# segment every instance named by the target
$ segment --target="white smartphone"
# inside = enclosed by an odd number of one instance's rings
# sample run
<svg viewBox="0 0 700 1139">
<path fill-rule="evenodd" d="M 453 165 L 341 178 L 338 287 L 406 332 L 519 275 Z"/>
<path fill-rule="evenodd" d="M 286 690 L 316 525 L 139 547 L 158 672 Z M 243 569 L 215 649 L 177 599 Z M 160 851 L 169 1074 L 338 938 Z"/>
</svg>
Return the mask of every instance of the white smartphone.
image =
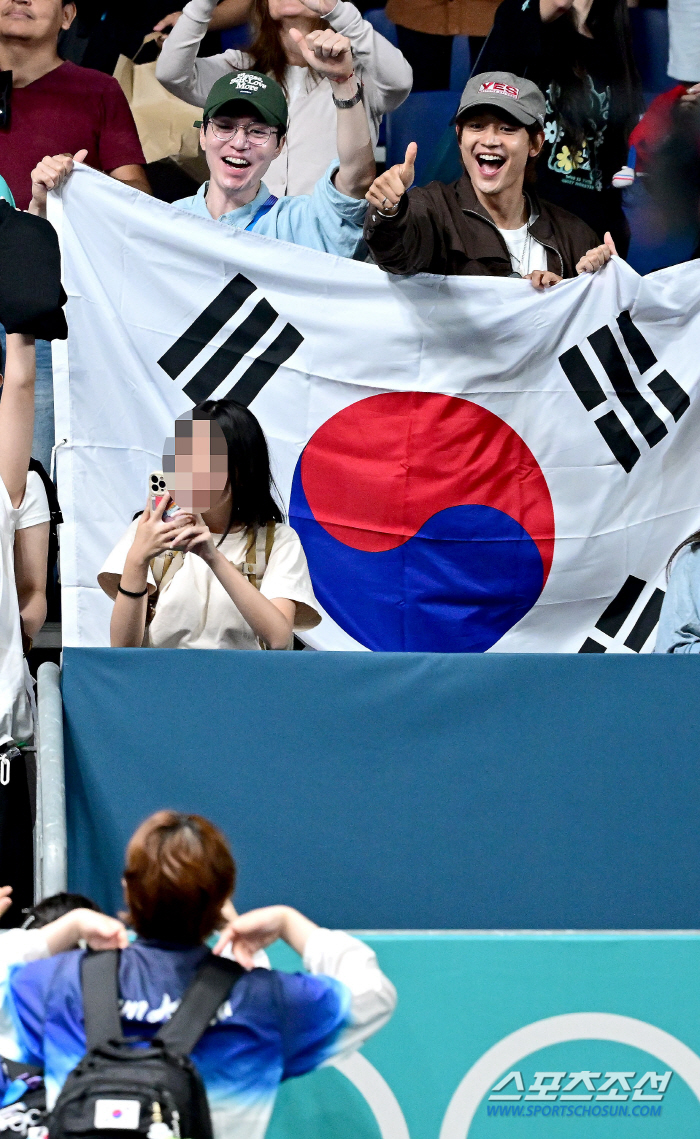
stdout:
<svg viewBox="0 0 700 1139">
<path fill-rule="evenodd" d="M 155 511 L 162 499 L 168 491 L 167 485 L 162 471 L 153 471 L 149 477 L 149 489 L 151 506 L 151 510 Z M 181 512 L 181 508 L 173 501 L 171 501 L 163 514 L 163 521 L 169 520 Z"/>
</svg>

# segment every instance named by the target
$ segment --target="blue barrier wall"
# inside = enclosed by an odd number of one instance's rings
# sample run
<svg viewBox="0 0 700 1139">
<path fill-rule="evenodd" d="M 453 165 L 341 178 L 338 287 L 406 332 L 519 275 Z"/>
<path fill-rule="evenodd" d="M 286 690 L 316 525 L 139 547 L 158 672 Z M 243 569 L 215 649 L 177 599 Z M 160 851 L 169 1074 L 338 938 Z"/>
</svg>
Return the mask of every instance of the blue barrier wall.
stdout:
<svg viewBox="0 0 700 1139">
<path fill-rule="evenodd" d="M 254 653 L 67 649 L 63 671 L 71 885 L 116 910 L 124 845 L 133 828 L 149 812 L 166 805 L 203 813 L 225 828 L 240 866 L 239 907 L 287 901 L 327 926 L 354 928 L 685 928 L 700 926 L 700 700 L 700 659 L 610 654 L 533 656 L 348 653 Z"/>
</svg>

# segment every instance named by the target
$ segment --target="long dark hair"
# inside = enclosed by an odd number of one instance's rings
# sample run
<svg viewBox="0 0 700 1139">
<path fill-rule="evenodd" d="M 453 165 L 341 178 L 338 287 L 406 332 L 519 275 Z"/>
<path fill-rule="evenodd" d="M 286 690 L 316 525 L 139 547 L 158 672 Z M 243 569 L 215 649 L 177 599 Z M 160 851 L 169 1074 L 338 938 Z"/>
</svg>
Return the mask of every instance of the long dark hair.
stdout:
<svg viewBox="0 0 700 1139">
<path fill-rule="evenodd" d="M 251 22 L 255 30 L 255 37 L 247 52 L 253 59 L 255 70 L 273 76 L 287 94 L 285 73 L 287 65 L 287 60 L 280 34 L 280 25 L 271 17 L 267 0 L 254 0 L 251 15 Z M 306 68 L 317 83 L 321 79 L 316 72 Z M 320 19 L 320 26 L 325 29 L 329 26 L 326 21 Z"/>
<path fill-rule="evenodd" d="M 266 439 L 258 420 L 247 408 L 233 400 L 206 400 L 192 408 L 192 419 L 208 419 L 216 421 L 222 429 L 228 447 L 228 474 L 232 500 L 230 516 L 219 545 L 233 528 L 243 527 L 247 529 L 266 525 L 268 521 L 283 522 L 283 514 L 273 495 L 273 490 L 279 495 L 272 476 Z"/>
<path fill-rule="evenodd" d="M 587 80 L 586 47 L 583 37 L 577 31 L 574 12 L 570 10 L 555 20 L 543 26 L 542 48 L 547 70 L 552 81 L 551 93 L 553 109 L 567 136 L 580 147 L 592 128 L 590 91 Z M 627 0 L 594 0 L 586 23 L 601 54 L 604 71 L 611 91 L 610 123 L 623 129 L 627 137 L 644 111 L 641 80 L 634 60 Z"/>
<path fill-rule="evenodd" d="M 667 562 L 666 571 L 667 578 L 670 573 L 674 560 L 681 550 L 687 546 L 700 546 L 700 530 L 698 530 L 685 539 L 675 548 Z"/>
</svg>

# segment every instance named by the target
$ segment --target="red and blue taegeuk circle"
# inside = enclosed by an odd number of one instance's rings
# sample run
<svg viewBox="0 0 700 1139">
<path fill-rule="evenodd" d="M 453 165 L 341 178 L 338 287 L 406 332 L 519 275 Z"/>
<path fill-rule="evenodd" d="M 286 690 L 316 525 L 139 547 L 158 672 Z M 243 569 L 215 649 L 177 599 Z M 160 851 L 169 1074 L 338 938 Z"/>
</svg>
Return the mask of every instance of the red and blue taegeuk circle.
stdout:
<svg viewBox="0 0 700 1139">
<path fill-rule="evenodd" d="M 540 596 L 551 567 L 554 543 L 554 514 L 548 486 L 537 461 L 520 436 L 497 415 L 474 403 L 457 397 L 418 392 L 380 394 L 358 401 L 329 418 L 310 438 L 296 466 L 290 502 L 290 520 L 303 542 L 317 598 L 337 623 L 361 644 L 375 651 L 483 652 L 492 646 L 530 610 Z"/>
</svg>

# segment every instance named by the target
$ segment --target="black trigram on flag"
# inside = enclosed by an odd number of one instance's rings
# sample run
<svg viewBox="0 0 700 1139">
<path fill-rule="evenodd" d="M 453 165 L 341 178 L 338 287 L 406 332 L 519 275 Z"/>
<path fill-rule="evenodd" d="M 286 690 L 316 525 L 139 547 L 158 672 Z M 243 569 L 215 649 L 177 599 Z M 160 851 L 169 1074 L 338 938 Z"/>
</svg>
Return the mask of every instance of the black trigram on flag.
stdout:
<svg viewBox="0 0 700 1139">
<path fill-rule="evenodd" d="M 668 434 L 668 428 L 649 401 L 636 385 L 627 362 L 611 328 L 605 325 L 589 336 L 588 342 L 611 382 L 614 392 L 651 449 Z M 570 383 L 587 411 L 592 411 L 609 399 L 580 348 L 575 345 L 558 358 Z M 616 459 L 626 472 L 630 471 L 640 457 L 639 447 L 614 410 L 609 410 L 593 420 Z M 629 311 L 622 311 L 616 322 L 627 350 L 641 377 L 657 363 L 657 358 L 645 338 L 632 321 Z M 646 385 L 677 422 L 689 407 L 689 396 L 667 371 L 663 370 Z"/>
<path fill-rule="evenodd" d="M 208 399 L 240 362 L 269 332 L 279 315 L 263 296 L 254 306 L 250 312 L 182 388 L 195 404 Z M 207 346 L 256 290 L 257 286 L 238 273 L 157 362 L 174 381 L 193 363 L 202 350 Z M 278 369 L 287 361 L 303 341 L 303 335 L 288 322 L 275 337 L 252 362 L 223 398 L 234 399 L 247 407 Z"/>
<path fill-rule="evenodd" d="M 647 583 L 631 574 L 598 620 L 595 627 L 608 638 L 614 640 L 633 611 Z M 640 652 L 658 623 L 665 592 L 656 587 L 650 597 L 643 606 L 631 629 L 623 642 L 624 646 L 636 652 Z M 610 645 L 589 637 L 578 651 L 582 653 L 605 653 Z"/>
</svg>

